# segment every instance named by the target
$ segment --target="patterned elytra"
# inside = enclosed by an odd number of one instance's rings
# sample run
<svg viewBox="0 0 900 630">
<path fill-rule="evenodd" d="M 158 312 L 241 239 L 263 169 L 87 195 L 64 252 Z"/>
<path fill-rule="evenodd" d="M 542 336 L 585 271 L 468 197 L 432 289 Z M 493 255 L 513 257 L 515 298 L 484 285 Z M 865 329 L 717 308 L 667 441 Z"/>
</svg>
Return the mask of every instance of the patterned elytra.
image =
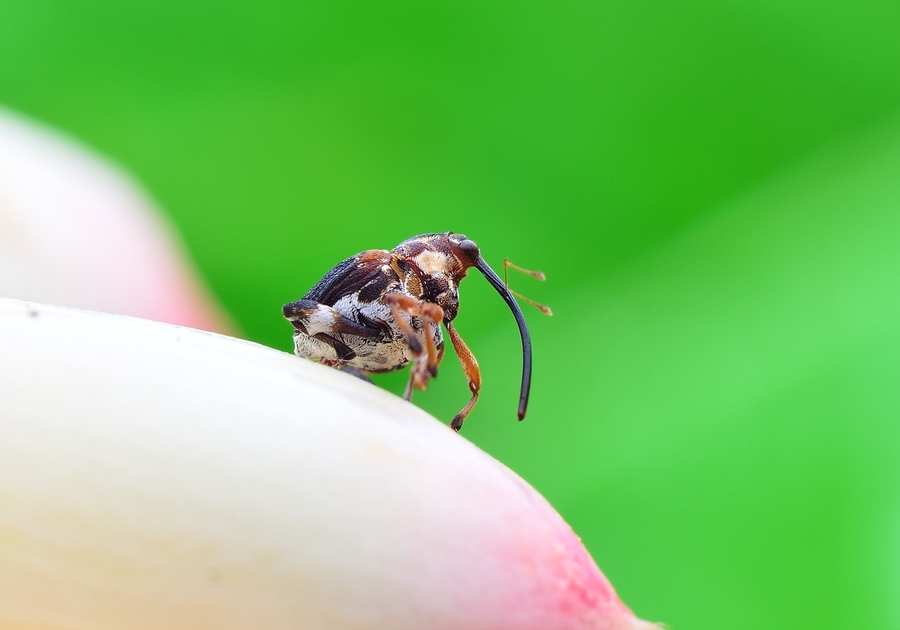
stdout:
<svg viewBox="0 0 900 630">
<path fill-rule="evenodd" d="M 481 384 L 479 365 L 452 325 L 459 309 L 458 285 L 471 266 L 477 268 L 502 296 L 515 316 L 523 343 L 523 371 L 518 412 L 519 419 L 524 418 L 529 395 L 531 374 L 531 343 L 524 317 L 511 292 L 481 256 L 476 244 L 462 234 L 448 233 L 419 235 L 405 241 L 392 250 L 367 250 L 336 264 L 301 300 L 285 304 L 283 314 L 293 324 L 295 352 L 298 356 L 348 371 L 365 378 L 365 374 L 397 370 L 412 362 L 413 366 L 404 398 L 411 399 L 413 389 L 425 389 L 429 379 L 435 376 L 444 352 L 444 339 L 440 324 L 444 323 L 467 378 L 473 397 L 450 424 L 458 431 L 477 400 Z"/>
</svg>

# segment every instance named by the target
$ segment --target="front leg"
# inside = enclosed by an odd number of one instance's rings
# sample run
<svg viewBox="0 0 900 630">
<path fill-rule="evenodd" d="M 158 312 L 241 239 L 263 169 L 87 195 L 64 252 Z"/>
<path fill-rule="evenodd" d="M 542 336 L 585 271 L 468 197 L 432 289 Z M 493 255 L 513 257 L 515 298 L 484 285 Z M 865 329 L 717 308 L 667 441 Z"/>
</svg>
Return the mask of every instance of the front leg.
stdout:
<svg viewBox="0 0 900 630">
<path fill-rule="evenodd" d="M 443 317 L 443 310 L 439 305 L 429 302 L 425 302 L 408 295 L 397 293 L 390 293 L 385 296 L 385 301 L 391 309 L 392 314 L 415 357 L 411 372 L 411 377 L 404 394 L 405 400 L 411 400 L 413 389 L 425 390 L 429 379 L 437 376 L 437 368 L 443 354 L 437 350 L 431 330 L 431 324 L 439 325 Z M 422 317 L 424 321 L 424 352 L 421 343 L 409 323 L 402 317 L 401 312 L 411 317 Z"/>
<path fill-rule="evenodd" d="M 451 421 L 451 428 L 458 432 L 461 428 L 466 417 L 476 404 L 481 386 L 480 370 L 476 359 L 462 339 L 451 322 L 447 321 L 445 325 L 468 382 L 472 397 L 462 410 Z"/>
</svg>

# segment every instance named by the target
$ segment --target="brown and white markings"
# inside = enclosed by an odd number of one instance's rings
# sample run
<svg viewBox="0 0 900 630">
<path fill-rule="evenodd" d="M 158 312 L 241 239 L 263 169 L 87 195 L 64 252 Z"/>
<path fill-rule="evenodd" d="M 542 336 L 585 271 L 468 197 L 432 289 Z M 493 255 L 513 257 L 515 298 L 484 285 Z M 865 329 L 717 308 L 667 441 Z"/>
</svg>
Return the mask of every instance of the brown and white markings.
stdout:
<svg viewBox="0 0 900 630">
<path fill-rule="evenodd" d="M 392 250 L 368 250 L 341 262 L 326 274 L 301 300 L 285 304 L 282 312 L 294 327 L 295 355 L 348 371 L 364 378 L 366 374 L 396 370 L 412 362 L 411 376 L 404 395 L 410 401 L 413 389 L 425 390 L 430 378 L 435 377 L 444 352 L 444 341 L 440 325 L 443 321 L 467 379 L 473 397 L 450 423 L 457 432 L 477 401 L 481 383 L 480 371 L 476 360 L 452 324 L 459 310 L 458 286 L 470 267 L 477 268 L 506 301 L 518 324 L 523 346 L 523 371 L 518 412 L 520 421 L 525 416 L 530 388 L 532 355 L 530 336 L 521 310 L 507 286 L 482 258 L 476 244 L 462 234 L 447 233 L 419 235 L 405 241 Z M 508 266 L 543 280 L 543 274 L 524 270 L 504 261 L 504 275 Z M 550 309 L 527 300 L 549 315 Z"/>
</svg>

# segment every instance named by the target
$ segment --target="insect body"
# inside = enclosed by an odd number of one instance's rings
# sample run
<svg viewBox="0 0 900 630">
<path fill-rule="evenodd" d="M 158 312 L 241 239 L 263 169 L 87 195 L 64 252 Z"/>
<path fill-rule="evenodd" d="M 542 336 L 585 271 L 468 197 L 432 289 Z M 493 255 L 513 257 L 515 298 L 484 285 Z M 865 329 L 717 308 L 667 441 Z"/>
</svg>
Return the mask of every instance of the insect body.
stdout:
<svg viewBox="0 0 900 630">
<path fill-rule="evenodd" d="M 404 397 L 410 401 L 413 389 L 425 389 L 430 378 L 435 377 L 444 352 L 444 341 L 440 325 L 443 321 L 467 379 L 473 397 L 452 420 L 451 427 L 458 431 L 477 401 L 481 385 L 480 371 L 476 360 L 453 326 L 459 307 L 458 286 L 470 267 L 478 269 L 502 296 L 515 316 L 523 343 L 523 371 L 518 412 L 519 420 L 524 418 L 529 396 L 532 358 L 530 338 L 523 314 L 512 293 L 481 256 L 477 245 L 462 234 L 446 233 L 415 236 L 391 250 L 368 250 L 341 262 L 325 275 L 301 300 L 285 304 L 282 312 L 294 327 L 295 355 L 364 376 L 368 373 L 393 371 L 413 362 L 411 376 Z M 542 279 L 540 272 L 526 272 Z"/>
</svg>

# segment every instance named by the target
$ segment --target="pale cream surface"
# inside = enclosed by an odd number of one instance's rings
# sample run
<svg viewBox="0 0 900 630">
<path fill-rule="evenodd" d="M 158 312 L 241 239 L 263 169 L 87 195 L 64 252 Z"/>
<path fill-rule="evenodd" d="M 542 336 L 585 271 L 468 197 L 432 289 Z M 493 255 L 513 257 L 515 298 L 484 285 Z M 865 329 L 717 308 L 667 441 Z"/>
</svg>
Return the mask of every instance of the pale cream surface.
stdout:
<svg viewBox="0 0 900 630">
<path fill-rule="evenodd" d="M 644 628 L 618 600 L 573 533 L 543 498 L 513 473 L 421 410 L 358 379 L 281 352 L 223 336 L 148 321 L 0 299 L 0 606 L 0 627 L 37 629 L 188 628 L 486 628 Z"/>
</svg>

